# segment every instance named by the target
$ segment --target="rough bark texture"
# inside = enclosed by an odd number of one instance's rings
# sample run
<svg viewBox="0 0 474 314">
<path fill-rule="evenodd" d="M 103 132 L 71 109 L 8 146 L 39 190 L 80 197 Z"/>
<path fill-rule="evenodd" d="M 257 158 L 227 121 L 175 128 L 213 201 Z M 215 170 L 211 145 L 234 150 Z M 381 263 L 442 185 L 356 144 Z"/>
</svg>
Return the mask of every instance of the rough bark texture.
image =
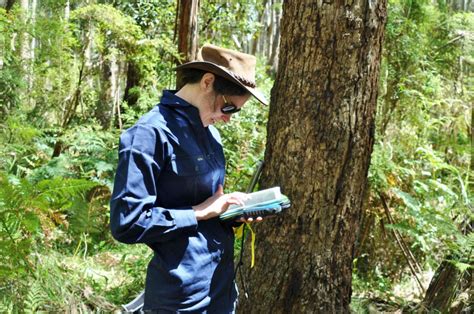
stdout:
<svg viewBox="0 0 474 314">
<path fill-rule="evenodd" d="M 472 294 L 472 289 L 474 285 L 471 268 L 463 272 L 448 260 L 459 260 L 465 263 L 470 263 L 471 254 L 469 252 L 469 256 L 462 257 L 458 255 L 447 255 L 444 260 L 437 269 L 426 292 L 425 297 L 422 304 L 425 310 L 430 313 L 460 313 L 464 311 L 467 313 L 472 311 L 473 304 L 472 299 L 461 301 L 456 299 L 460 294 L 464 293 L 468 295 Z M 467 220 L 463 225 L 462 231 L 464 235 L 472 233 L 474 226 L 473 220 Z"/>
<path fill-rule="evenodd" d="M 386 18 L 386 0 L 322 1 L 301 0 L 284 2 L 279 67 L 271 98 L 265 164 L 260 184 L 261 188 L 279 185 L 292 201 L 293 206 L 282 216 L 268 219 L 255 227 L 257 235 L 255 268 L 246 270 L 248 299 L 241 297 L 239 311 L 247 313 L 334 313 L 349 312 L 353 252 L 360 219 L 374 137 L 374 121 L 383 35 Z"/>
<path fill-rule="evenodd" d="M 443 261 L 432 280 L 424 298 L 424 306 L 429 311 L 437 310 L 441 313 L 448 313 L 449 311 L 452 300 L 457 288 L 457 284 L 460 276 L 460 271 L 452 264 L 446 261 Z"/>
</svg>

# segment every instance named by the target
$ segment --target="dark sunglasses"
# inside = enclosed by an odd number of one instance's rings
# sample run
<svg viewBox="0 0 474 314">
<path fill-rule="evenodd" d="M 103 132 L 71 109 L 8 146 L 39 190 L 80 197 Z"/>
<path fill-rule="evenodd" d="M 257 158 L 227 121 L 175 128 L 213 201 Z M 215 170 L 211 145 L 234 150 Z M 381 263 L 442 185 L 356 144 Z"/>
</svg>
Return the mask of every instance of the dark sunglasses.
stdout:
<svg viewBox="0 0 474 314">
<path fill-rule="evenodd" d="M 235 105 L 232 103 L 228 102 L 224 95 L 222 95 L 224 101 L 224 105 L 221 109 L 221 112 L 225 114 L 233 114 L 240 111 L 242 109 L 240 108 L 239 108 Z"/>
</svg>

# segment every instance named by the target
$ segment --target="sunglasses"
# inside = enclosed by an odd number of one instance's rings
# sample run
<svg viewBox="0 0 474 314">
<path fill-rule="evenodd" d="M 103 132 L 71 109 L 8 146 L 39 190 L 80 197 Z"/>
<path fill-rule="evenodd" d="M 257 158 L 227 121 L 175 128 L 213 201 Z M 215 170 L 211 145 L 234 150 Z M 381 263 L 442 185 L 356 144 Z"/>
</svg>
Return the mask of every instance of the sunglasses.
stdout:
<svg viewBox="0 0 474 314">
<path fill-rule="evenodd" d="M 227 100 L 223 94 L 222 96 L 224 101 L 224 105 L 221 109 L 221 112 L 225 114 L 233 114 L 240 111 L 241 109 L 232 103 L 227 101 Z"/>
</svg>

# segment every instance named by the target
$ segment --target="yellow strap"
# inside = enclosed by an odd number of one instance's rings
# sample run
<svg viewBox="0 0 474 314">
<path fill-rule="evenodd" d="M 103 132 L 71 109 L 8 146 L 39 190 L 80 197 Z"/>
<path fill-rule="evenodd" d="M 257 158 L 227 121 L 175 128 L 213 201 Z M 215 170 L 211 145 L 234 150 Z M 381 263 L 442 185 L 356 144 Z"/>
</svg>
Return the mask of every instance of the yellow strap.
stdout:
<svg viewBox="0 0 474 314">
<path fill-rule="evenodd" d="M 251 233 L 251 268 L 253 268 L 255 263 L 255 237 L 256 239 L 255 233 L 251 227 L 252 226 L 248 223 L 245 223 L 235 229 L 235 238 L 238 240 L 242 238 L 243 234 L 244 226 L 246 225 L 250 231 Z M 242 247 L 241 250 L 243 249 Z"/>
<path fill-rule="evenodd" d="M 255 267 L 254 266 L 255 260 L 255 233 L 251 227 L 250 224 L 246 223 L 251 232 L 251 268 Z"/>
</svg>

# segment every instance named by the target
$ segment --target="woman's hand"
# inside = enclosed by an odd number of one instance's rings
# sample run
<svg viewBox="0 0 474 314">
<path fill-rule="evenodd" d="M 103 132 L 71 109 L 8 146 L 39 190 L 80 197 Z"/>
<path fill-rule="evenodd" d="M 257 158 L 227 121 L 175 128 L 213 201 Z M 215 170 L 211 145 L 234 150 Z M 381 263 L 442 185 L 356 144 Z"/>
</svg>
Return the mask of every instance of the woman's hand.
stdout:
<svg viewBox="0 0 474 314">
<path fill-rule="evenodd" d="M 235 192 L 227 194 L 224 194 L 222 185 L 219 185 L 218 189 L 213 196 L 210 197 L 202 203 L 192 207 L 194 209 L 197 220 L 206 220 L 218 216 L 226 211 L 231 204 L 244 205 L 243 201 L 244 202 L 248 197 L 246 193 L 239 192 Z"/>
<path fill-rule="evenodd" d="M 251 217 L 247 218 L 248 219 L 243 218 L 243 217 L 237 220 L 238 222 L 249 223 L 256 221 L 254 222 L 259 222 L 263 220 L 263 218 L 259 216 L 255 218 L 255 219 Z"/>
</svg>

